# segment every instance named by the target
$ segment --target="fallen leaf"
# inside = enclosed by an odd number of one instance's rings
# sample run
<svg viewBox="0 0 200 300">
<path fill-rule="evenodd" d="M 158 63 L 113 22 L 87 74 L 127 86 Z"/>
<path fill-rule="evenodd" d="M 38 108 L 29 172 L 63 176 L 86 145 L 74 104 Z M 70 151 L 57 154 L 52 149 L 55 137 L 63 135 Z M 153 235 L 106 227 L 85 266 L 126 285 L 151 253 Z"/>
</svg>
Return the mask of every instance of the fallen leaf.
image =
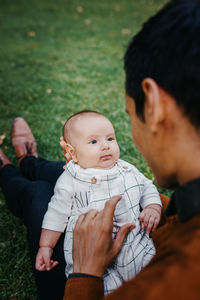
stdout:
<svg viewBox="0 0 200 300">
<path fill-rule="evenodd" d="M 77 12 L 80 13 L 84 12 L 83 11 L 83 7 L 82 6 L 78 6 L 77 8 Z"/>
<path fill-rule="evenodd" d="M 6 137 L 6 134 L 4 134 L 0 136 L 0 145 L 4 144 L 3 143 L 3 141 Z"/>
<path fill-rule="evenodd" d="M 120 5 L 115 5 L 115 11 L 119 12 L 121 9 Z"/>
<path fill-rule="evenodd" d="M 53 93 L 52 92 L 52 89 L 48 89 L 45 91 L 49 94 Z"/>
<path fill-rule="evenodd" d="M 37 48 L 37 44 L 36 43 L 32 43 L 34 44 L 31 44 L 32 49 L 33 48 Z"/>
<path fill-rule="evenodd" d="M 36 33 L 35 35 L 35 32 L 29 32 L 26 34 L 30 37 L 35 37 Z"/>
<path fill-rule="evenodd" d="M 109 31 L 108 34 L 110 36 L 114 36 L 116 34 L 112 31 Z"/>
<path fill-rule="evenodd" d="M 91 20 L 89 19 L 85 19 L 85 24 L 89 25 L 90 23 L 91 25 Z"/>
<path fill-rule="evenodd" d="M 5 144 L 4 149 L 8 149 L 8 145 L 7 147 Z"/>
<path fill-rule="evenodd" d="M 129 35 L 131 32 L 131 30 L 129 29 L 122 29 L 121 33 L 124 35 Z"/>
</svg>

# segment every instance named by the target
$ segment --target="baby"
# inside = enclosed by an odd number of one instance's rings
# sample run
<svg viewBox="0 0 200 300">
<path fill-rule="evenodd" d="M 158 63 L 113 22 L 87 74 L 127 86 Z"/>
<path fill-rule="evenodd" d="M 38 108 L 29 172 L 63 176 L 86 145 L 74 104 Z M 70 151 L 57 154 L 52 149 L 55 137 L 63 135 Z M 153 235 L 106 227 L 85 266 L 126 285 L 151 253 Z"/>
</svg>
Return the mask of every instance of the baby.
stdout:
<svg viewBox="0 0 200 300">
<path fill-rule="evenodd" d="M 118 255 L 110 268 L 109 267 L 104 275 L 104 288 L 105 294 L 109 293 L 115 289 L 124 282 L 132 278 L 151 260 L 155 253 L 155 249 L 152 241 L 148 233 L 156 228 L 160 220 L 161 208 L 161 203 L 158 192 L 152 182 L 143 175 L 132 165 L 124 161 L 119 159 L 120 151 L 116 139 L 114 130 L 110 121 L 103 115 L 97 112 L 89 111 L 84 111 L 71 116 L 66 122 L 63 129 L 63 139 L 61 144 L 66 157 L 70 158 L 69 163 L 65 166 L 65 170 L 56 183 L 54 194 L 49 204 L 48 209 L 44 217 L 40 242 L 40 247 L 36 259 L 36 270 L 49 270 L 55 267 L 59 262 L 51 260 L 53 250 L 61 234 L 66 228 L 64 247 L 64 251 L 66 262 L 66 276 L 73 272 L 72 244 L 73 242 L 73 230 L 79 215 L 87 212 L 91 209 L 102 210 L 105 204 L 112 196 L 121 195 L 122 197 L 116 207 L 114 216 L 113 239 L 116 234 L 120 226 L 129 223 L 133 223 L 137 226 L 130 231 L 123 244 L 121 251 Z"/>
</svg>

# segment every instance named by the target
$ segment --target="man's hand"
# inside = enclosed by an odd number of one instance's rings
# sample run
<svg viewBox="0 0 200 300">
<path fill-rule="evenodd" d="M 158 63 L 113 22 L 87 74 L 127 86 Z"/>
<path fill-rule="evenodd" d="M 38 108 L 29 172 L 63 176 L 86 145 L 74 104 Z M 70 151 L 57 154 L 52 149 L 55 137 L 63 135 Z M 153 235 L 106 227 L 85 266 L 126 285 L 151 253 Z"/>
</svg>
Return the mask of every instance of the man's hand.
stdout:
<svg viewBox="0 0 200 300">
<path fill-rule="evenodd" d="M 48 271 L 54 268 L 58 263 L 58 261 L 55 261 L 51 260 L 52 252 L 53 254 L 53 249 L 50 247 L 40 247 L 37 254 L 36 259 L 35 268 L 39 271 Z"/>
<path fill-rule="evenodd" d="M 142 229 L 146 229 L 146 232 L 149 233 L 155 230 L 159 223 L 161 214 L 161 206 L 158 204 L 151 204 L 147 206 L 146 206 L 140 214 L 139 217 L 140 222 L 141 226 Z"/>
<path fill-rule="evenodd" d="M 127 224 L 121 227 L 117 234 L 115 239 L 112 239 L 113 223 L 113 219 L 115 208 L 118 202 L 121 198 L 121 196 L 116 196 L 111 198 L 111 200 L 107 201 L 103 210 L 99 212 L 95 210 L 91 210 L 86 214 L 84 214 L 79 217 L 74 230 L 73 237 L 73 257 L 74 263 L 73 268 L 73 272 L 80 273 L 84 273 L 101 277 L 104 273 L 107 267 L 112 261 L 120 251 L 124 240 L 126 236 L 131 229 L 135 228 L 135 225 L 131 224 Z"/>
</svg>

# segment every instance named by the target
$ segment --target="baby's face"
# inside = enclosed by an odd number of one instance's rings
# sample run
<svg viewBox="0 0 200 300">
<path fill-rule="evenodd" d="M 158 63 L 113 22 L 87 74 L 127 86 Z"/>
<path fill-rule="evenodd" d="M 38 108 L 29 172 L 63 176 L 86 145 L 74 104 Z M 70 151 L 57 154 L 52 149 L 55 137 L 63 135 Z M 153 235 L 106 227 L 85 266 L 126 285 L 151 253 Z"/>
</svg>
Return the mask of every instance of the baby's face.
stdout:
<svg viewBox="0 0 200 300">
<path fill-rule="evenodd" d="M 78 163 L 82 168 L 96 168 L 109 169 L 113 167 L 116 163 L 119 157 L 120 151 L 116 139 L 114 129 L 111 123 L 107 118 L 103 116 L 94 115 L 88 116 L 82 116 L 76 120 L 73 127 L 73 131 L 71 137 L 71 145 L 73 146 L 75 155 L 73 158 L 74 162 Z"/>
</svg>

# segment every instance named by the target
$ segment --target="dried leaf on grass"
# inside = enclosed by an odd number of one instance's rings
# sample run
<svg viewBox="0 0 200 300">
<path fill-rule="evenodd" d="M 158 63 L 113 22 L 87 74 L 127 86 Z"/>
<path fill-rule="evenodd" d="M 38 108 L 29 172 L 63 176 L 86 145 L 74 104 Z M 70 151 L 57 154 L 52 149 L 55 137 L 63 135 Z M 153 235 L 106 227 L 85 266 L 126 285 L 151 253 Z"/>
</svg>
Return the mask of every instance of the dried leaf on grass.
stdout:
<svg viewBox="0 0 200 300">
<path fill-rule="evenodd" d="M 91 20 L 89 19 L 85 19 L 85 24 L 89 25 L 90 23 L 91 25 Z"/>
<path fill-rule="evenodd" d="M 121 9 L 120 5 L 115 5 L 115 11 L 119 12 Z"/>
<path fill-rule="evenodd" d="M 77 12 L 80 13 L 84 12 L 83 11 L 83 7 L 82 6 L 78 6 L 77 8 Z"/>
<path fill-rule="evenodd" d="M 35 35 L 35 32 L 29 32 L 26 34 L 30 37 L 35 37 L 36 33 Z"/>
<path fill-rule="evenodd" d="M 124 35 L 129 35 L 131 32 L 131 30 L 126 28 L 124 29 L 122 29 L 121 33 Z"/>
</svg>

